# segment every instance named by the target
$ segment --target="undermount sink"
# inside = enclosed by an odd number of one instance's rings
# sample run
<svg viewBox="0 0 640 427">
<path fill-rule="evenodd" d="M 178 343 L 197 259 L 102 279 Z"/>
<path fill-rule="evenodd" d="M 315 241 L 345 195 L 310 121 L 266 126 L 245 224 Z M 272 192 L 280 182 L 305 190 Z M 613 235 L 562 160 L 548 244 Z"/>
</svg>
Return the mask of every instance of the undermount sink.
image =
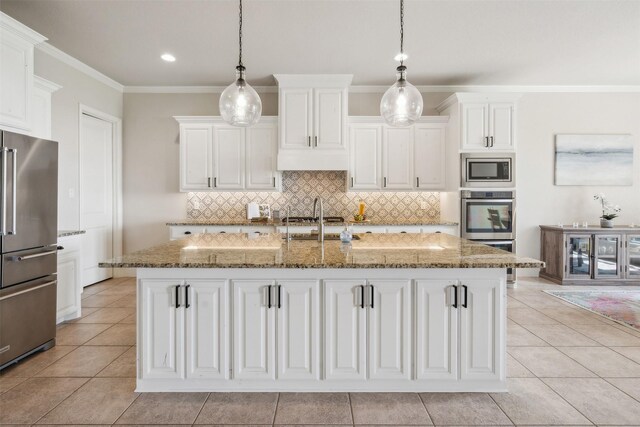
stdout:
<svg viewBox="0 0 640 427">
<path fill-rule="evenodd" d="M 308 241 L 318 240 L 318 234 L 291 234 L 290 236 L 291 240 L 310 240 Z M 340 240 L 340 235 L 336 233 L 328 233 L 323 236 L 325 240 L 335 241 Z M 356 235 L 353 235 L 352 240 L 360 240 L 360 237 Z"/>
</svg>

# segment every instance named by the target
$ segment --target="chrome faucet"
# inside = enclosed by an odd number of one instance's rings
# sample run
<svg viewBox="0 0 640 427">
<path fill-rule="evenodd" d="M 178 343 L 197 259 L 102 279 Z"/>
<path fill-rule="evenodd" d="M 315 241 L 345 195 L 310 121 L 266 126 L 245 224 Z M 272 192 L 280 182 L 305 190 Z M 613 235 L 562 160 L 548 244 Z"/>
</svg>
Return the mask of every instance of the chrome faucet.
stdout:
<svg viewBox="0 0 640 427">
<path fill-rule="evenodd" d="M 313 217 L 316 218 L 316 210 L 319 203 L 319 215 L 317 216 L 318 220 L 318 242 L 324 242 L 324 215 L 323 202 L 320 197 L 316 197 L 314 201 L 313 210 Z"/>
</svg>

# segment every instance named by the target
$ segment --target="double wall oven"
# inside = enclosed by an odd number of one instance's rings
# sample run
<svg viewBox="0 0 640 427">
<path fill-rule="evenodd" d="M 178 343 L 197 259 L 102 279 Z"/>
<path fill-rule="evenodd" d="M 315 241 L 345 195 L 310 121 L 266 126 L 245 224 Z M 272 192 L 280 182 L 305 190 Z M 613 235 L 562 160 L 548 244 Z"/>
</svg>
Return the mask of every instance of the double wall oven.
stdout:
<svg viewBox="0 0 640 427">
<path fill-rule="evenodd" d="M 461 234 L 463 238 L 481 242 L 488 245 L 511 252 L 515 252 L 515 208 L 516 204 L 515 191 L 487 191 L 461 190 Z M 508 280 L 511 282 L 515 281 L 515 269 L 508 269 Z"/>
</svg>

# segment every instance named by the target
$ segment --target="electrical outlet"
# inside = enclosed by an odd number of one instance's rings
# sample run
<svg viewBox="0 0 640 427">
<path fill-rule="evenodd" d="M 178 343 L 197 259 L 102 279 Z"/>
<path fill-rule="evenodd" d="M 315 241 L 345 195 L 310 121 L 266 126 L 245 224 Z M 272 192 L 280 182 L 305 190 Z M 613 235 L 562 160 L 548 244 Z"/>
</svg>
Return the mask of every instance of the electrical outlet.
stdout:
<svg viewBox="0 0 640 427">
<path fill-rule="evenodd" d="M 421 201 L 420 204 L 420 209 L 422 210 L 426 210 L 428 209 L 428 205 L 426 201 Z"/>
</svg>

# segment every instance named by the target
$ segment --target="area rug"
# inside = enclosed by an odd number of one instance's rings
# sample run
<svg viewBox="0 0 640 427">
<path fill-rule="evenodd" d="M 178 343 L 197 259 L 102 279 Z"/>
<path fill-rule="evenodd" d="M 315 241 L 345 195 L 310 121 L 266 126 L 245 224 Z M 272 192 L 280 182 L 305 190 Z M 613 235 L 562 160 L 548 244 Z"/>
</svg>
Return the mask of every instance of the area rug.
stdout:
<svg viewBox="0 0 640 427">
<path fill-rule="evenodd" d="M 543 291 L 551 295 L 620 323 L 631 327 L 640 330 L 640 291 L 604 290 L 592 291 L 588 290 L 582 291 Z"/>
</svg>

